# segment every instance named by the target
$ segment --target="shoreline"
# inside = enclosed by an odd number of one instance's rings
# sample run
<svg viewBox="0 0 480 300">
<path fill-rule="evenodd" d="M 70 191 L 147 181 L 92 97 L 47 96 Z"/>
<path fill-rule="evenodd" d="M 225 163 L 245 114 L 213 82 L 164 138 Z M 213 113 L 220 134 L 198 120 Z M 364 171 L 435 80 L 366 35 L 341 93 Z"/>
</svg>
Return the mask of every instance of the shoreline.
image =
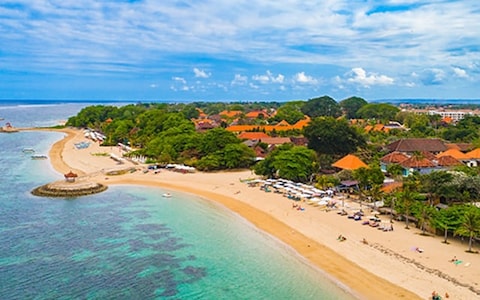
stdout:
<svg viewBox="0 0 480 300">
<path fill-rule="evenodd" d="M 328 213 L 305 203 L 306 211 L 302 212 L 292 210 L 290 200 L 274 193 L 266 193 L 256 188 L 251 188 L 238 180 L 252 177 L 251 171 L 184 174 L 163 170 L 158 174 L 138 172 L 116 176 L 106 176 L 100 171 L 117 166 L 109 158 L 92 155 L 97 152 L 114 152 L 119 150 L 114 147 L 101 147 L 95 144 L 91 149 L 78 150 L 73 147 L 74 143 L 84 139 L 80 130 L 68 129 L 50 129 L 54 131 L 66 133 L 65 137 L 54 144 L 49 153 L 53 168 L 63 174 L 73 171 L 93 181 L 107 185 L 140 185 L 163 188 L 191 194 L 219 203 L 248 221 L 258 228 L 288 245 L 309 262 L 321 270 L 355 296 L 365 299 L 427 299 L 435 289 L 441 296 L 447 292 L 454 299 L 470 299 L 480 295 L 457 283 L 467 281 L 466 285 L 475 287 L 475 278 L 480 278 L 480 271 L 474 272 L 480 264 L 480 255 L 469 255 L 468 260 L 472 267 L 461 267 L 451 270 L 456 272 L 451 273 L 433 266 L 437 263 L 442 267 L 449 268 L 452 264 L 447 261 L 454 252 L 458 257 L 467 256 L 461 250 L 464 245 L 434 243 L 437 237 L 432 237 L 428 244 L 421 244 L 427 251 L 421 255 L 410 250 L 411 244 L 423 238 L 414 233 L 415 228 L 408 231 L 396 224 L 395 232 L 379 232 L 337 215 L 333 212 Z M 340 243 L 335 239 L 339 233 L 348 236 L 348 241 Z M 446 252 L 433 257 L 434 252 L 442 248 Z M 361 244 L 362 238 L 367 238 L 369 245 Z"/>
</svg>

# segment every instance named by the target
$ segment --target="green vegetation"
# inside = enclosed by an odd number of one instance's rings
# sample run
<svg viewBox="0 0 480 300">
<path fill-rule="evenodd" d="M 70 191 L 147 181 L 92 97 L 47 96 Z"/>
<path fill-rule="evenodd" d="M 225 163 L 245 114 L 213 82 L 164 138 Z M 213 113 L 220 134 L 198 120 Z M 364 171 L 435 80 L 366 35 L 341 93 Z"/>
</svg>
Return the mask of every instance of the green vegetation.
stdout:
<svg viewBox="0 0 480 300">
<path fill-rule="evenodd" d="M 267 177 L 279 177 L 299 182 L 310 182 L 321 188 L 336 187 L 342 180 L 354 180 L 358 182 L 356 192 L 362 201 L 382 201 L 395 212 L 397 218 L 404 220 L 407 228 L 414 224 L 425 234 L 438 230 L 444 237 L 445 244 L 451 234 L 469 238 L 469 252 L 473 241 L 480 233 L 480 209 L 473 204 L 480 202 L 480 181 L 479 168 L 462 165 L 423 174 L 415 172 L 407 177 L 401 175 L 406 170 L 401 164 L 393 163 L 386 166 L 386 173 L 381 171 L 379 161 L 387 152 L 384 146 L 402 138 L 440 138 L 446 142 L 471 143 L 471 148 L 480 146 L 480 116 L 468 116 L 456 123 L 444 121 L 439 115 L 416 114 L 385 103 L 369 103 L 360 97 L 351 97 L 338 102 L 327 95 L 306 100 L 299 100 L 282 103 L 277 102 L 225 103 L 195 102 L 184 104 L 137 103 L 120 107 L 96 105 L 84 108 L 75 116 L 70 118 L 66 125 L 82 128 L 90 128 L 101 132 L 106 136 L 103 145 L 116 145 L 120 143 L 136 149 L 128 155 L 145 157 L 150 163 L 183 163 L 204 171 L 250 168 L 257 174 Z M 228 129 L 229 125 L 252 125 L 248 131 L 267 134 L 271 137 L 287 137 L 298 141 L 305 137 L 305 142 L 277 144 L 270 144 L 262 140 L 247 144 L 238 137 L 238 133 Z M 331 165 L 340 158 L 353 152 L 370 166 L 354 170 L 335 170 Z M 387 192 L 382 189 L 385 173 L 401 185 L 395 190 Z M 268 130 L 260 126 L 293 125 L 300 121 L 307 122 L 305 127 L 277 127 Z M 404 126 L 386 128 L 390 121 L 397 121 Z M 424 158 L 424 153 L 416 152 L 411 155 L 420 160 Z M 201 127 L 207 117 L 210 126 Z M 264 158 L 258 159 L 259 153 Z"/>
</svg>

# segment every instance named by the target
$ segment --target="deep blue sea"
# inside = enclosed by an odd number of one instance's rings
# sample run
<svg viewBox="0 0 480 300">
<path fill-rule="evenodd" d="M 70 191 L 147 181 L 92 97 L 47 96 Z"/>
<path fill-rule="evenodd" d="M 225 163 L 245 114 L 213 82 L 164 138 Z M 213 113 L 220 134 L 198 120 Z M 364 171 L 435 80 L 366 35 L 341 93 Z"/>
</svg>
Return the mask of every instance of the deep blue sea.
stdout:
<svg viewBox="0 0 480 300">
<path fill-rule="evenodd" d="M 59 133 L 40 131 L 0 134 L 0 175 L 0 299 L 354 299 L 321 271 L 312 267 L 289 247 L 272 237 L 258 230 L 245 220 L 221 206 L 199 197 L 173 192 L 171 198 L 160 197 L 165 190 L 136 186 L 113 186 L 101 194 L 70 199 L 55 199 L 36 197 L 29 193 L 34 187 L 63 178 L 50 165 L 49 160 L 32 160 L 21 149 L 33 148 L 39 153 L 46 154 L 53 143 L 64 136 Z M 63 121 L 91 103 L 17 101 L 13 102 L 0 102 L 0 125 L 10 122 L 16 127 L 51 126 Z"/>
</svg>

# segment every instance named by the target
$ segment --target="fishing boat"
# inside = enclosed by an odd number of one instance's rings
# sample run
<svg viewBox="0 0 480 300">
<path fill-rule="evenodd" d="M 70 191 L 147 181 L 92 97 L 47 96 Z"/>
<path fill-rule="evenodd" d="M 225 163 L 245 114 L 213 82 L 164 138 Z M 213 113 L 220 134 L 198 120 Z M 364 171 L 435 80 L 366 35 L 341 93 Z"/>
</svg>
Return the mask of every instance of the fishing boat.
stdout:
<svg viewBox="0 0 480 300">
<path fill-rule="evenodd" d="M 36 151 L 32 148 L 25 148 L 21 151 L 24 153 L 33 153 Z"/>
<path fill-rule="evenodd" d="M 163 196 L 161 197 L 170 198 L 171 196 L 171 194 L 169 193 L 165 193 L 161 195 Z"/>
<path fill-rule="evenodd" d="M 34 160 L 39 160 L 45 159 L 49 158 L 45 155 L 33 155 L 30 157 Z"/>
</svg>

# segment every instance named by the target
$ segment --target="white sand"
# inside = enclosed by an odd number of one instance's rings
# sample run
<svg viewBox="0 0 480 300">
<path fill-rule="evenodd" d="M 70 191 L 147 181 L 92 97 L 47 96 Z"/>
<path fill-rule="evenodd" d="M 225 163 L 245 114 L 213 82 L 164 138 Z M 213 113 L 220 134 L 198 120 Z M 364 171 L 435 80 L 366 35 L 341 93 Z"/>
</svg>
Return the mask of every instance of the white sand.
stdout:
<svg viewBox="0 0 480 300">
<path fill-rule="evenodd" d="M 480 254 L 466 253 L 467 243 L 452 242 L 448 245 L 442 243 L 443 237 L 419 235 L 420 231 L 413 228 L 409 230 L 404 229 L 404 223 L 394 222 L 394 232 L 384 232 L 339 215 L 334 211 L 327 212 L 319 208 L 304 203 L 305 211 L 293 210 L 291 201 L 279 194 L 262 192 L 258 187 L 249 187 L 239 180 L 254 177 L 250 171 L 232 172 L 184 174 L 163 170 L 158 174 L 138 172 L 117 176 L 105 176 L 102 170 L 132 166 L 140 169 L 146 167 L 127 163 L 121 166 L 107 156 L 91 155 L 101 153 L 113 153 L 120 156 L 118 147 L 101 147 L 93 143 L 89 148 L 77 150 L 73 144 L 85 140 L 82 133 L 76 130 L 66 129 L 67 136 L 53 146 L 50 155 L 54 169 L 62 173 L 67 173 L 71 170 L 81 175 L 88 174 L 89 179 L 106 184 L 127 184 L 157 186 L 199 195 L 222 204 L 242 216 L 261 229 L 277 237 L 294 248 L 302 255 L 353 290 L 361 297 L 367 299 L 428 299 L 433 291 L 437 291 L 442 297 L 447 291 L 451 299 L 480 299 Z M 456 265 L 449 261 L 454 256 L 464 262 Z M 336 241 L 339 233 L 348 238 L 345 242 Z M 412 251 L 412 247 L 419 247 L 423 249 L 423 253 Z M 361 243 L 363 237 L 368 241 L 368 245 Z M 347 203 L 353 208 L 356 203 Z M 389 216 L 382 216 L 387 221 Z"/>
</svg>

